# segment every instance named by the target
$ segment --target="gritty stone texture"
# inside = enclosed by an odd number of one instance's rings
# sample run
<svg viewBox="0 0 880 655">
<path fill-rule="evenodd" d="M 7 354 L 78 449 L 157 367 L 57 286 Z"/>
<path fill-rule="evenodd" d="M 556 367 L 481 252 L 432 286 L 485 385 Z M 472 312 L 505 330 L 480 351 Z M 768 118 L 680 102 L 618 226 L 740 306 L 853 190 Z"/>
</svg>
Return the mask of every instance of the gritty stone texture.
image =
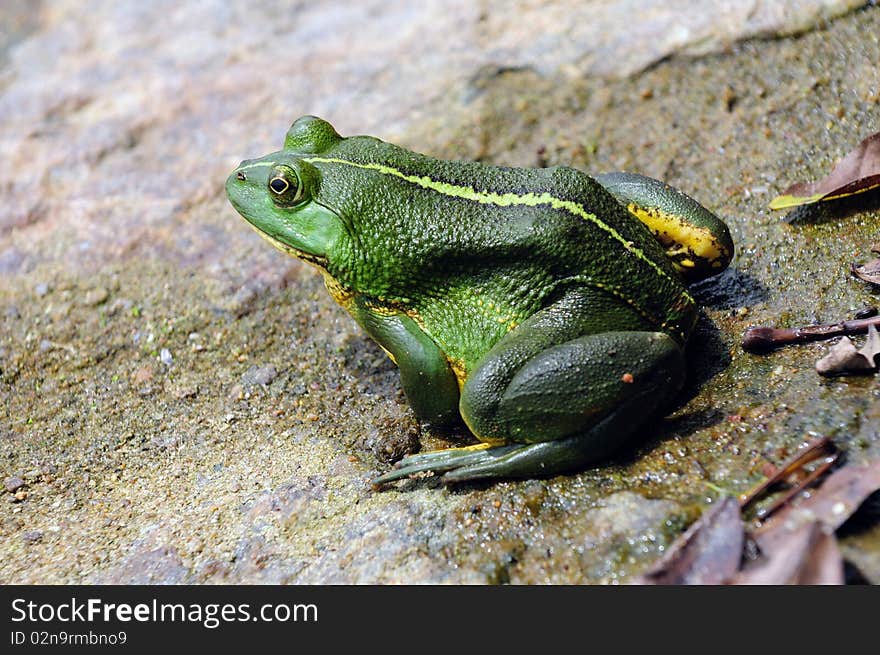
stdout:
<svg viewBox="0 0 880 655">
<path fill-rule="evenodd" d="M 17 476 L 10 476 L 12 477 L 7 477 L 4 481 L 5 490 L 9 493 L 13 493 L 25 485 L 27 483 L 21 477 Z"/>
<path fill-rule="evenodd" d="M 767 202 L 790 182 L 817 178 L 877 126 L 880 8 L 872 5 L 827 22 L 856 3 L 834 2 L 678 3 L 581 2 L 459 3 L 315 3 L 277 12 L 274 3 L 93 2 L 84 21 L 81 3 L 71 1 L 3 3 L 0 14 L 14 30 L 0 39 L 0 144 L 9 174 L 0 181 L 0 477 L 26 480 L 0 506 L 0 583 L 307 583 L 354 582 L 549 583 L 620 582 L 645 569 L 718 493 L 742 493 L 812 433 L 827 434 L 856 462 L 880 456 L 878 388 L 873 378 L 822 381 L 812 369 L 822 343 L 757 357 L 742 353 L 737 340 L 748 324 L 796 324 L 843 318 L 875 299 L 870 290 L 848 276 L 850 260 L 869 256 L 879 217 L 876 198 L 849 216 L 831 215 L 814 224 L 788 224 L 766 210 Z M 664 179 L 692 194 L 729 221 L 738 253 L 730 271 L 693 289 L 707 309 L 689 349 L 689 384 L 668 418 L 654 422 L 638 443 L 604 466 L 550 479 L 443 487 L 429 477 L 376 493 L 368 482 L 404 453 L 468 442 L 462 433 L 448 440 L 418 429 L 403 396 L 395 367 L 328 296 L 314 270 L 268 247 L 237 216 L 222 194 L 225 177 L 240 160 L 277 149 L 291 120 L 307 112 L 327 117 L 344 133 L 369 133 L 436 155 L 523 166 L 568 164 L 592 171 L 630 169 Z M 868 579 L 879 580 L 877 531 L 846 537 L 844 551 Z M 718 53 L 670 59 L 641 70 L 677 51 Z M 768 38 L 803 29 L 798 38 Z"/>
<path fill-rule="evenodd" d="M 242 375 L 241 379 L 242 385 L 260 385 L 265 386 L 269 384 L 276 378 L 277 374 L 275 366 L 271 364 L 260 366 L 252 366 Z"/>
</svg>

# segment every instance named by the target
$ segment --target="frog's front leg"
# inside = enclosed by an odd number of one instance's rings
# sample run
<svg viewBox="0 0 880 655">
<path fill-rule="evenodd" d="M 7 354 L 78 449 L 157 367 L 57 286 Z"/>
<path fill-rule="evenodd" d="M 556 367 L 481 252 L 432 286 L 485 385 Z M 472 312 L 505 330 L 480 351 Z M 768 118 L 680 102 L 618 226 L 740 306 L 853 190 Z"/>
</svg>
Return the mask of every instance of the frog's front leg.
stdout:
<svg viewBox="0 0 880 655">
<path fill-rule="evenodd" d="M 606 456 L 636 431 L 675 395 L 684 380 L 683 354 L 678 344 L 666 334 L 636 329 L 625 331 L 594 332 L 598 325 L 608 324 L 625 327 L 628 309 L 613 305 L 598 292 L 578 289 L 524 322 L 493 347 L 469 377 L 462 391 L 460 409 L 464 420 L 477 437 L 491 445 L 472 449 L 453 449 L 411 456 L 398 463 L 398 468 L 376 479 L 379 484 L 423 470 L 446 471 L 444 481 L 497 477 L 526 477 L 551 474 L 577 468 Z M 629 323 L 637 329 L 642 320 L 632 316 Z M 608 307 L 615 320 L 606 322 L 609 315 L 601 310 Z"/>
<path fill-rule="evenodd" d="M 444 354 L 428 335 L 407 315 L 370 304 L 362 298 L 354 298 L 348 307 L 352 315 L 365 330 L 389 355 L 399 368 L 403 389 L 418 420 L 434 428 L 444 428 L 460 423 L 458 382 Z"/>
</svg>

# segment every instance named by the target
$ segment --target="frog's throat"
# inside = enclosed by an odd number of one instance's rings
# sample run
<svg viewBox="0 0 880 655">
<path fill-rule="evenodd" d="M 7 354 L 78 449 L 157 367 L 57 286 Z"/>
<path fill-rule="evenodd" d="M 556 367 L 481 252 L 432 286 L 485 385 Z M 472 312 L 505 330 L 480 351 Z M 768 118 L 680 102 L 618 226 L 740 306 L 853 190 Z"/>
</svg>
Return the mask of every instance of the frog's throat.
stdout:
<svg viewBox="0 0 880 655">
<path fill-rule="evenodd" d="M 351 290 L 345 287 L 327 271 L 327 257 L 315 255 L 304 252 L 286 244 L 251 225 L 254 230 L 274 247 L 284 253 L 295 257 L 317 268 L 324 278 L 325 286 L 333 299 L 345 309 L 349 309 L 353 294 Z"/>
<path fill-rule="evenodd" d="M 521 194 L 510 192 L 501 193 L 489 191 L 481 192 L 469 186 L 463 186 L 433 179 L 425 175 L 416 175 L 408 174 L 390 166 L 376 163 L 362 163 L 336 157 L 324 157 L 316 156 L 303 158 L 308 163 L 318 163 L 339 164 L 377 172 L 399 178 L 417 186 L 448 196 L 502 207 L 518 205 L 527 206 L 547 205 L 554 209 L 566 211 L 596 225 L 620 243 L 625 250 L 649 266 L 661 277 L 671 279 L 670 275 L 633 243 L 624 238 L 619 232 L 595 215 L 589 212 L 580 204 L 571 200 L 558 198 L 549 193 L 525 193 Z M 696 302 L 685 290 L 683 295 L 692 302 Z"/>
<path fill-rule="evenodd" d="M 289 255 L 293 256 L 318 268 L 321 272 L 326 273 L 326 268 L 328 261 L 326 257 L 312 254 L 306 252 L 295 248 L 279 240 L 264 232 L 250 223 L 250 227 L 256 231 L 259 235 L 277 249 Z"/>
</svg>

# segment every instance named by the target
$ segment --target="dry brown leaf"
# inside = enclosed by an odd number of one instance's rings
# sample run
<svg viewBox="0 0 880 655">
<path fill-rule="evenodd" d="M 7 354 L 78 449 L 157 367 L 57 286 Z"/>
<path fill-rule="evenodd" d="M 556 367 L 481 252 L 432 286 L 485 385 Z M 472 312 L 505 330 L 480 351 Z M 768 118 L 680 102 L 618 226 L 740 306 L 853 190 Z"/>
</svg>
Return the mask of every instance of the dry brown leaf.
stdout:
<svg viewBox="0 0 880 655">
<path fill-rule="evenodd" d="M 793 184 L 780 195 L 773 199 L 769 205 L 770 209 L 776 210 L 849 196 L 880 187 L 880 132 L 870 136 L 864 140 L 838 163 L 828 176 L 816 182 Z"/>
<path fill-rule="evenodd" d="M 784 532 L 777 541 L 776 548 L 770 556 L 766 555 L 752 565 L 747 566 L 733 578 L 732 583 L 753 585 L 764 584 L 789 584 L 812 585 L 822 584 L 837 585 L 844 583 L 844 571 L 843 560 L 832 529 L 817 521 L 801 524 L 796 529 Z"/>
<path fill-rule="evenodd" d="M 861 265 L 851 264 L 851 273 L 856 277 L 866 282 L 876 285 L 880 285 L 880 258 L 876 258 L 865 264 Z M 877 246 L 871 249 L 876 253 Z"/>
<path fill-rule="evenodd" d="M 634 584 L 721 584 L 731 579 L 739 568 L 744 540 L 744 532 L 740 515 L 739 503 L 733 497 L 725 497 L 713 508 L 693 524 L 671 544 L 665 555 L 661 558 L 646 572 L 634 580 Z"/>
<path fill-rule="evenodd" d="M 844 584 L 844 562 L 834 533 L 872 494 L 880 490 L 880 459 L 864 466 L 847 465 L 830 474 L 818 490 L 802 491 L 804 499 L 797 504 L 785 505 L 777 514 L 747 535 L 757 545 L 760 556 L 740 569 L 746 534 L 741 519 L 740 502 L 731 497 L 726 497 L 694 523 L 672 543 L 664 556 L 642 575 L 633 580 L 633 584 L 655 585 L 664 584 Z M 751 502 L 752 496 L 745 495 L 745 503 Z M 815 445 L 820 446 L 825 442 L 817 441 Z"/>
<path fill-rule="evenodd" d="M 880 336 L 874 326 L 870 325 L 867 331 L 868 337 L 864 346 L 858 350 L 850 339 L 845 336 L 836 344 L 829 349 L 828 353 L 817 361 L 815 367 L 819 374 L 825 376 L 832 376 L 869 373 L 876 370 L 875 358 L 880 352 Z"/>
<path fill-rule="evenodd" d="M 754 531 L 753 535 L 762 549 L 772 549 L 776 535 L 780 532 L 780 528 L 789 527 L 808 522 L 818 521 L 834 530 L 841 526 L 861 505 L 867 498 L 880 489 L 880 459 L 863 466 L 847 465 L 833 472 L 816 491 L 799 503 L 782 509 L 776 515 Z"/>
</svg>

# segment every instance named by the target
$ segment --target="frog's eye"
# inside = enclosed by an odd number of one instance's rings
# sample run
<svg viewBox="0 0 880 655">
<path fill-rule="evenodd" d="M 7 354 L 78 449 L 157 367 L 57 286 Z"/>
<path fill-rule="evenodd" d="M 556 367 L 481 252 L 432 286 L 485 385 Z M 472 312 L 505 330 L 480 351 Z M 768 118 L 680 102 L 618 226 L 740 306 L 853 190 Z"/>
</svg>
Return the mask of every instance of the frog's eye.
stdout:
<svg viewBox="0 0 880 655">
<path fill-rule="evenodd" d="M 290 206 L 300 202 L 303 198 L 303 191 L 301 179 L 294 170 L 286 166 L 278 166 L 271 174 L 268 181 L 268 190 L 275 203 L 282 206 Z"/>
<path fill-rule="evenodd" d="M 269 182 L 269 186 L 272 191 L 277 195 L 282 195 L 286 191 L 287 191 L 290 185 L 284 178 L 279 177 L 275 177 Z"/>
</svg>

